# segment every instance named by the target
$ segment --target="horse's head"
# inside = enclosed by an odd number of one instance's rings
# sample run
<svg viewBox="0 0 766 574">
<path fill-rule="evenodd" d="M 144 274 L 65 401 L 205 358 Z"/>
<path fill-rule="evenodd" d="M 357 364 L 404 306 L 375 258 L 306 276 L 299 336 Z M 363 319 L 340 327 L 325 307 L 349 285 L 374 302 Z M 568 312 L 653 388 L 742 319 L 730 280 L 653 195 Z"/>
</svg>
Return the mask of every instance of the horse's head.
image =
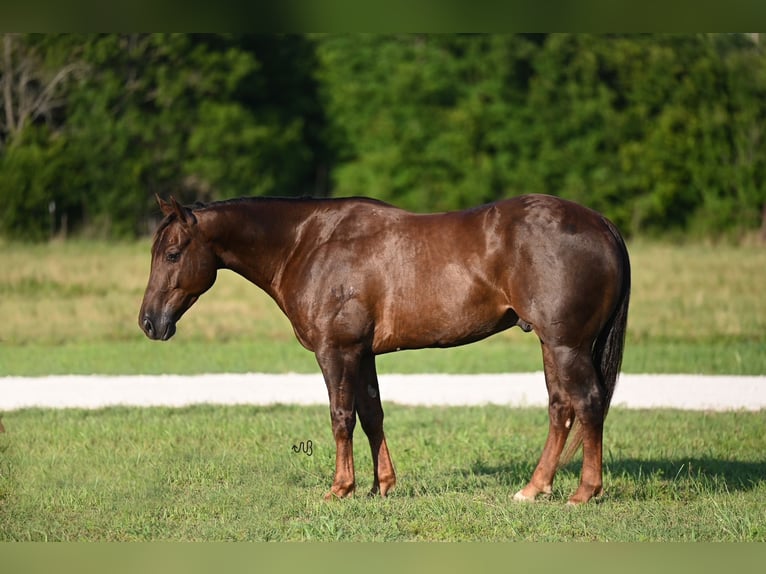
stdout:
<svg viewBox="0 0 766 574">
<path fill-rule="evenodd" d="M 177 321 L 215 281 L 217 270 L 217 258 L 200 230 L 197 219 L 192 211 L 182 206 L 173 197 L 169 203 L 157 197 L 158 202 L 165 218 L 156 232 L 151 253 L 151 271 L 139 315 L 139 326 L 150 339 L 167 340 L 174 335 Z"/>
</svg>

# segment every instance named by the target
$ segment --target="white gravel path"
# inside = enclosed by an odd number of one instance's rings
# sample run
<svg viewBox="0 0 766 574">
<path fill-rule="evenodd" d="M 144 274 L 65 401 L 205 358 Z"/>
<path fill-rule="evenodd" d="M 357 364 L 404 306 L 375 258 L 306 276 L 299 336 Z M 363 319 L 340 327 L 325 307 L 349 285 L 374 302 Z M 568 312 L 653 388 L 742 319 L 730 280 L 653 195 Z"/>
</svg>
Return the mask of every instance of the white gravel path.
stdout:
<svg viewBox="0 0 766 574">
<path fill-rule="evenodd" d="M 237 404 L 267 405 L 272 404 L 329 404 L 321 374 L 254 374 L 213 374 L 189 376 L 170 375 L 156 376 L 54 376 L 34 378 L 18 377 L 0 377 L 0 412 L 30 407 L 73 408 L 96 408 L 119 405 L 132 406 L 183 406 L 203 403 L 228 405 Z M 661 407 L 694 410 L 766 410 L 766 376 L 633 375 L 624 373 L 619 382 L 612 403 L 616 407 L 639 408 Z M 392 402 L 411 405 L 470 405 L 493 404 L 513 406 L 545 406 L 547 399 L 543 374 L 538 372 L 521 374 L 463 375 L 428 374 L 416 375 L 380 375 L 380 391 L 384 404 Z"/>
</svg>

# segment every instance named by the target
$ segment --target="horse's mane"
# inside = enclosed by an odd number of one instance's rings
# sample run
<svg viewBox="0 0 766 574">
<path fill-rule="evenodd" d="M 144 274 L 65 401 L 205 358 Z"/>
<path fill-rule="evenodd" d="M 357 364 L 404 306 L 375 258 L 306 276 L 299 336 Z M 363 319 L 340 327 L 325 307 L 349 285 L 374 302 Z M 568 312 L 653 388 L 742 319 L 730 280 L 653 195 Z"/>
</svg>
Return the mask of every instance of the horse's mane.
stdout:
<svg viewBox="0 0 766 574">
<path fill-rule="evenodd" d="M 182 206 L 193 212 L 204 209 L 217 206 L 222 206 L 242 203 L 257 200 L 266 199 L 268 198 L 248 197 L 241 197 L 235 198 L 209 202 L 196 201 L 192 204 Z M 155 238 L 159 236 L 161 232 L 177 219 L 177 215 L 175 213 L 171 213 L 164 216 L 156 229 L 154 234 Z"/>
<path fill-rule="evenodd" d="M 193 211 L 210 208 L 223 207 L 234 205 L 259 203 L 278 202 L 311 203 L 309 202 L 336 202 L 352 200 L 357 201 L 365 201 L 385 205 L 389 204 L 373 198 L 363 197 L 318 197 L 307 195 L 301 196 L 249 196 L 205 202 L 198 201 L 191 205 L 185 206 L 189 209 Z"/>
<path fill-rule="evenodd" d="M 387 203 L 373 198 L 361 197 L 340 197 L 336 198 L 328 197 L 316 197 L 308 195 L 302 196 L 285 197 L 273 196 L 246 196 L 206 202 L 199 201 L 183 206 L 193 212 L 208 209 L 222 207 L 274 202 L 275 201 L 286 202 L 305 203 L 321 201 L 345 201 L 349 200 L 364 201 L 389 206 Z M 177 218 L 176 213 L 169 213 L 159 224 L 155 232 L 155 238 Z"/>
</svg>

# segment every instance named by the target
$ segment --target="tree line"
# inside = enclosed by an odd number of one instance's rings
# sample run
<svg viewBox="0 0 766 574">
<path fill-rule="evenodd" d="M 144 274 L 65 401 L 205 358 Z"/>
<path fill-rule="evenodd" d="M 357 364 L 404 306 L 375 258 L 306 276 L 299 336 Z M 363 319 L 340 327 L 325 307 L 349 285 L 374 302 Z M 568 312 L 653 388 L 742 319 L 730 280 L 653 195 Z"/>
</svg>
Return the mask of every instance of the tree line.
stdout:
<svg viewBox="0 0 766 574">
<path fill-rule="evenodd" d="M 153 194 L 172 195 L 187 203 L 247 195 L 373 196 L 417 211 L 454 210 L 521 193 L 549 193 L 578 201 L 605 213 L 627 234 L 710 236 L 741 233 L 763 226 L 766 197 L 766 58 L 759 36 L 738 34 L 657 35 L 509 34 L 384 35 L 370 34 L 249 35 L 245 34 L 1 34 L 0 49 L 0 235 L 18 240 L 39 240 L 66 233 L 115 238 L 149 234 L 158 214 Z"/>
</svg>

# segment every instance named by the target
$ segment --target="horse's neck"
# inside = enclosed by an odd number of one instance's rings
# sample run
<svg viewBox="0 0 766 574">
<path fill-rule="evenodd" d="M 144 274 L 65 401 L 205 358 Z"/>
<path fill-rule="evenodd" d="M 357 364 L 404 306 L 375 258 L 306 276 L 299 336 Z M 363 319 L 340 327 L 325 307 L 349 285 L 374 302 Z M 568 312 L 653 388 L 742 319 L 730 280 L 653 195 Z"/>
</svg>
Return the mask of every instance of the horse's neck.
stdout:
<svg viewBox="0 0 766 574">
<path fill-rule="evenodd" d="M 285 262 L 298 240 L 298 230 L 302 221 L 306 218 L 305 211 L 300 204 L 276 200 L 264 200 L 260 201 L 213 205 L 200 212 L 200 222 L 214 246 L 222 268 L 231 269 L 273 295 L 273 291 L 280 275 Z"/>
</svg>

